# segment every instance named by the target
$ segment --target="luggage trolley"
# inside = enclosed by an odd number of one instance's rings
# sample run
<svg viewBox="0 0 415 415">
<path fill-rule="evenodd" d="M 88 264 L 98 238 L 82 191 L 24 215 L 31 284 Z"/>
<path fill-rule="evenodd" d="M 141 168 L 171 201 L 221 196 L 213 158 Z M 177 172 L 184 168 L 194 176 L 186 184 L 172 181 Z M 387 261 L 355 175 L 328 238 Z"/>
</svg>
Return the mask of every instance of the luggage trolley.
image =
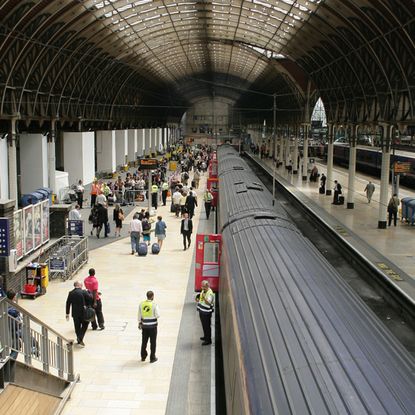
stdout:
<svg viewBox="0 0 415 415">
<path fill-rule="evenodd" d="M 37 297 L 46 293 L 46 289 L 48 285 L 49 279 L 49 272 L 48 265 L 43 263 L 30 263 L 26 268 L 26 282 L 23 287 L 21 294 L 22 298 L 26 296 L 33 299 Z"/>
</svg>

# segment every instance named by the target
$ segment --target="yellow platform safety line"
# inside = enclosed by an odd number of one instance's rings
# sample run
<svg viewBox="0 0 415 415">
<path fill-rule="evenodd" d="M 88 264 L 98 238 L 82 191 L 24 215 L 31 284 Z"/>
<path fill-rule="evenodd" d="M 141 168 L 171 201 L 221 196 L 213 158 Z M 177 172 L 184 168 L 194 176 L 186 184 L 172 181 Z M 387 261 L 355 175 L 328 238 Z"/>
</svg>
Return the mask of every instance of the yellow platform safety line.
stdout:
<svg viewBox="0 0 415 415">
<path fill-rule="evenodd" d="M 347 233 L 346 229 L 341 226 L 337 225 L 338 226 L 334 226 L 334 228 L 337 232 L 343 236 L 349 236 L 348 231 Z"/>
<path fill-rule="evenodd" d="M 396 281 L 403 281 L 403 280 L 400 275 L 391 269 L 387 264 L 381 263 L 376 263 L 377 266 L 386 274 L 391 278 Z"/>
</svg>

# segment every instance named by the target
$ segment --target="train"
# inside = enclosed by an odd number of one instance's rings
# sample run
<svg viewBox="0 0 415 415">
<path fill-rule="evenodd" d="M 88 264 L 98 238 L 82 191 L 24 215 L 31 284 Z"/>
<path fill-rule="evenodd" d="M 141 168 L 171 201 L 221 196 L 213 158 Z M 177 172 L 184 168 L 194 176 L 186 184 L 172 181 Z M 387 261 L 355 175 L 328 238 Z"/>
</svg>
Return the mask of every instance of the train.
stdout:
<svg viewBox="0 0 415 415">
<path fill-rule="evenodd" d="M 381 173 L 382 157 L 382 151 L 378 149 L 359 146 L 357 149 L 356 162 L 356 167 L 358 170 L 373 176 L 380 177 Z M 391 167 L 394 162 L 401 162 L 410 163 L 411 167 L 411 170 L 400 177 L 400 184 L 415 189 L 415 156 L 408 152 L 404 152 L 397 150 L 395 155 L 391 154 Z M 334 144 L 333 159 L 334 163 L 347 168 L 349 161 L 349 146 L 345 144 Z"/>
<path fill-rule="evenodd" d="M 304 237 L 277 201 L 273 207 L 272 196 L 247 164 L 231 146 L 223 145 L 218 148 L 219 203 L 217 212 L 218 228 L 222 236 L 221 274 L 219 283 L 221 336 L 227 413 L 232 415 L 313 414 L 323 415 L 344 414 L 415 414 L 415 360 L 375 315 L 353 291 L 310 241 Z"/>
</svg>

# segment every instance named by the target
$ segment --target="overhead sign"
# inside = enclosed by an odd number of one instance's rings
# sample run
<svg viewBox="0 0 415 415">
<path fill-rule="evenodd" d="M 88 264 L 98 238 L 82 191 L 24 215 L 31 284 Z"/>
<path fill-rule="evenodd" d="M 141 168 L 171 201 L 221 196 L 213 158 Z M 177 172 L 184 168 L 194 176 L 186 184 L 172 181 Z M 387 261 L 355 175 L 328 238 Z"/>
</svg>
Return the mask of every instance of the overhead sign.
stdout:
<svg viewBox="0 0 415 415">
<path fill-rule="evenodd" d="M 8 257 L 10 254 L 10 223 L 8 218 L 0 218 L 0 257 Z"/>
<path fill-rule="evenodd" d="M 395 162 L 394 165 L 394 170 L 395 174 L 400 173 L 409 173 L 411 170 L 411 163 L 409 162 Z"/>
<path fill-rule="evenodd" d="M 150 170 L 157 169 L 158 167 L 158 160 L 154 158 L 150 158 L 148 159 L 140 159 L 139 162 L 139 167 L 142 169 L 146 169 Z"/>
</svg>

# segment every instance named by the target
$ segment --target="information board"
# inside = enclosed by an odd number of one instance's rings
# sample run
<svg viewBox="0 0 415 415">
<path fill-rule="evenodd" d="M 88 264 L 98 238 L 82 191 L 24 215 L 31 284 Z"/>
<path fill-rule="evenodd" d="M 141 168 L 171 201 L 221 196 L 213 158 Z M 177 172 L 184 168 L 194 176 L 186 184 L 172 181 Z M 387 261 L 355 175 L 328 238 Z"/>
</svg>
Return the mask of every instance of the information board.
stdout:
<svg viewBox="0 0 415 415">
<path fill-rule="evenodd" d="M 72 235 L 83 236 L 84 234 L 84 221 L 82 220 L 68 220 L 68 235 Z"/>
<path fill-rule="evenodd" d="M 411 163 L 409 162 L 395 162 L 394 165 L 394 170 L 395 174 L 400 173 L 409 173 L 411 170 Z"/>
<path fill-rule="evenodd" d="M 150 159 L 140 159 L 139 162 L 139 167 L 142 169 L 153 170 L 158 168 L 158 160 L 153 158 L 148 158 Z"/>
<path fill-rule="evenodd" d="M 10 254 L 10 223 L 8 218 L 0 218 L 0 257 L 8 257 Z"/>
</svg>

